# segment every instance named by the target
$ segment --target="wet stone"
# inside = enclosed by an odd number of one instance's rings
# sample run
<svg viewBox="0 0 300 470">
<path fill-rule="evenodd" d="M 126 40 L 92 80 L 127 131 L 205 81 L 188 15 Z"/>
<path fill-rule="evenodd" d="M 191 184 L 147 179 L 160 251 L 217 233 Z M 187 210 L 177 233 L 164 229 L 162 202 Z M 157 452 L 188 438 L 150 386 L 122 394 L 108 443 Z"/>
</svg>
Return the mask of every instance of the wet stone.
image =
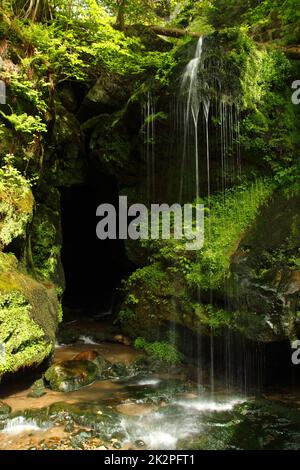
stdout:
<svg viewBox="0 0 300 470">
<path fill-rule="evenodd" d="M 67 433 L 71 433 L 73 432 L 75 428 L 74 423 L 70 421 L 70 422 L 67 423 L 64 429 L 65 432 Z"/>
<path fill-rule="evenodd" d="M 138 440 L 135 442 L 135 446 L 139 448 L 143 448 L 147 446 L 146 445 L 145 442 L 141 440 Z"/>
<path fill-rule="evenodd" d="M 113 444 L 113 448 L 117 450 L 120 450 L 122 448 L 122 444 L 120 442 L 116 442 Z"/>
<path fill-rule="evenodd" d="M 10 415 L 11 411 L 11 407 L 5 403 L 1 401 L 0 402 L 0 419 L 4 419 L 8 417 Z"/>
<path fill-rule="evenodd" d="M 34 383 L 28 395 L 29 398 L 39 398 L 43 396 L 47 393 L 46 390 L 43 379 L 40 379 L 35 382 Z"/>
</svg>

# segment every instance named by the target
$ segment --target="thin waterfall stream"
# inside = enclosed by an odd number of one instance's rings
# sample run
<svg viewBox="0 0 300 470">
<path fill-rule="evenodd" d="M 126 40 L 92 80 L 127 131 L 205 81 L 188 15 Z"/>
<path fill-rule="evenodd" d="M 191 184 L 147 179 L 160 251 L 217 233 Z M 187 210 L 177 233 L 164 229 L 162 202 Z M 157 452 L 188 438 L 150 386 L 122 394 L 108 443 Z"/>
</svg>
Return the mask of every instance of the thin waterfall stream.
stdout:
<svg viewBox="0 0 300 470">
<path fill-rule="evenodd" d="M 184 122 L 183 126 L 184 128 L 182 166 L 183 170 L 186 158 L 188 139 L 189 127 L 191 119 L 192 119 L 194 127 L 195 149 L 195 162 L 196 188 L 195 195 L 197 200 L 199 197 L 199 153 L 198 130 L 198 125 L 201 102 L 199 98 L 198 76 L 199 68 L 202 63 L 203 41 L 203 37 L 201 37 L 197 44 L 195 56 L 188 64 L 183 74 L 181 89 L 181 94 L 185 93 L 188 89 L 184 114 Z M 180 192 L 180 200 L 182 200 L 182 189 L 183 179 L 181 179 Z"/>
</svg>

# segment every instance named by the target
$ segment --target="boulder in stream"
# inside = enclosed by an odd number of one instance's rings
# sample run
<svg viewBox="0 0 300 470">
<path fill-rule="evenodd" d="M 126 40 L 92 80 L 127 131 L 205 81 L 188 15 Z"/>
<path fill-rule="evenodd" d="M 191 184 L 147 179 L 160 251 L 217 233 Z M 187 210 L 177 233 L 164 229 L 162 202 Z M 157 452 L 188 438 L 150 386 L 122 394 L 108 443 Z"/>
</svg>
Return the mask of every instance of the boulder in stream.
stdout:
<svg viewBox="0 0 300 470">
<path fill-rule="evenodd" d="M 98 374 L 98 369 L 96 364 L 91 361 L 85 360 L 77 361 L 79 360 L 73 360 L 69 361 L 65 361 L 50 367 L 46 372 L 44 377 L 52 390 L 63 392 L 70 392 L 78 390 L 81 388 L 94 382 Z"/>
</svg>

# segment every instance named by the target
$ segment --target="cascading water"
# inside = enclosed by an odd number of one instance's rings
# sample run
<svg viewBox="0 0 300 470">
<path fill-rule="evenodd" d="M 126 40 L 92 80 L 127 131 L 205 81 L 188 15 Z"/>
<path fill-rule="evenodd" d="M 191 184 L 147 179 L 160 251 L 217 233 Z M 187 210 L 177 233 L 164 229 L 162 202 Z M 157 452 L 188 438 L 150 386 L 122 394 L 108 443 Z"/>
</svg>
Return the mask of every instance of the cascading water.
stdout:
<svg viewBox="0 0 300 470">
<path fill-rule="evenodd" d="M 201 73 L 204 67 L 203 55 L 204 47 L 204 39 L 202 36 L 197 43 L 195 55 L 186 67 L 183 74 L 180 93 L 180 97 L 184 96 L 184 108 L 183 131 L 184 136 L 182 161 L 181 168 L 180 195 L 181 202 L 183 197 L 184 171 L 187 159 L 189 137 L 190 133 L 190 126 L 192 122 L 194 134 L 194 150 L 195 172 L 195 197 L 198 202 L 200 195 L 200 188 L 199 173 L 200 169 L 199 134 L 198 128 L 199 124 L 200 111 L 202 107 L 205 124 L 205 137 L 206 141 L 205 145 L 206 161 L 207 183 L 207 195 L 209 204 L 211 190 L 210 187 L 210 153 L 209 130 L 209 121 L 211 102 L 209 94 L 209 85 Z M 198 362 L 197 366 L 198 372 L 198 383 L 200 387 L 203 379 L 202 374 L 203 365 L 202 362 L 202 351 L 201 336 L 198 334 L 198 344 L 197 348 Z M 214 374 L 213 359 L 211 359 L 211 384 L 213 389 Z M 199 304 L 201 299 L 201 293 L 199 288 L 197 298 Z M 213 338 L 211 338 L 211 344 L 213 348 Z M 213 358 L 213 349 L 211 353 L 211 358 Z"/>
<path fill-rule="evenodd" d="M 176 114 L 172 109 L 171 114 L 176 116 L 177 123 L 173 124 L 180 149 L 180 201 L 184 202 L 207 195 L 208 203 L 212 190 L 212 160 L 215 168 L 221 167 L 220 180 L 221 184 L 219 189 L 225 190 L 240 174 L 241 170 L 240 135 L 240 121 L 239 98 L 237 90 L 230 90 L 230 86 L 220 72 L 224 69 L 221 57 L 210 56 L 211 51 L 206 38 L 201 37 L 197 44 L 195 54 L 185 68 L 181 80 Z M 213 132 L 213 139 L 210 138 Z M 195 181 L 195 191 L 193 187 Z"/>
<path fill-rule="evenodd" d="M 201 37 L 197 43 L 193 56 L 186 65 L 180 78 L 177 94 L 170 104 L 169 139 L 166 146 L 164 131 L 165 127 L 159 122 L 156 129 L 156 98 L 151 91 L 147 93 L 142 108 L 142 126 L 141 131 L 142 141 L 143 171 L 144 177 L 142 185 L 141 197 L 148 206 L 153 203 L 189 203 L 204 197 L 206 207 L 210 210 L 212 194 L 221 191 L 226 202 L 226 189 L 239 182 L 241 171 L 240 128 L 240 95 L 239 80 L 220 55 L 211 38 Z M 202 337 L 199 326 L 197 351 L 198 365 L 198 384 L 201 391 L 205 376 L 209 378 L 210 386 L 213 395 L 215 388 L 215 375 L 219 374 L 220 352 L 212 328 L 207 338 Z M 225 380 L 229 387 L 234 384 L 233 376 L 243 377 L 242 388 L 246 389 L 248 371 L 244 372 L 235 364 L 236 340 L 229 331 L 224 336 L 223 352 L 221 360 L 224 364 Z M 199 287 L 195 300 L 200 306 L 206 304 L 215 305 L 214 291 L 201 292 Z M 169 341 L 176 347 L 178 343 L 176 321 L 171 323 Z M 164 158 L 157 159 L 155 154 L 172 156 L 173 165 L 164 165 Z M 207 216 L 205 240 L 209 240 L 212 234 L 212 227 Z M 164 185 L 155 177 L 160 171 L 164 176 Z M 241 362 L 246 363 L 250 360 L 241 352 Z M 209 284 L 210 273 L 208 269 L 207 275 Z M 203 373 L 209 369 L 208 375 Z M 170 172 L 164 174 L 165 169 Z"/>
<path fill-rule="evenodd" d="M 145 164 L 146 184 L 146 188 L 144 192 L 145 199 L 148 205 L 154 202 L 155 194 L 155 111 L 155 100 L 153 96 L 149 90 L 147 97 L 142 108 L 142 122 L 143 144 L 143 151 Z"/>
<path fill-rule="evenodd" d="M 198 85 L 199 69 L 202 63 L 203 41 L 203 37 L 201 37 L 198 42 L 194 58 L 189 62 L 184 72 L 181 87 L 181 95 L 184 95 L 188 90 L 187 94 L 184 113 L 184 137 L 181 178 L 180 189 L 180 199 L 182 202 L 183 182 L 183 172 L 187 154 L 188 139 L 190 122 L 192 121 L 194 126 L 195 152 L 195 162 L 196 188 L 195 195 L 197 200 L 199 197 L 199 150 L 198 129 L 198 125 L 201 103 L 201 98 L 199 95 L 199 87 Z M 209 109 L 209 102 L 207 102 L 205 107 L 208 117 Z"/>
<path fill-rule="evenodd" d="M 212 160 L 215 167 L 221 166 L 221 188 L 225 196 L 225 190 L 241 172 L 240 133 L 240 122 L 239 97 L 231 92 L 220 73 L 222 69 L 222 59 L 210 56 L 210 51 L 207 46 L 205 38 L 201 37 L 197 44 L 195 54 L 184 69 L 180 85 L 180 92 L 177 106 L 179 110 L 176 115 L 179 124 L 175 123 L 173 128 L 177 133 L 179 142 L 182 141 L 180 183 L 180 199 L 181 203 L 202 197 L 207 197 L 206 205 L 210 210 L 212 187 Z M 213 395 L 215 386 L 215 368 L 214 333 L 211 329 L 209 354 L 210 358 L 210 386 Z M 201 335 L 198 334 L 198 381 L 201 386 L 203 380 L 202 373 L 203 366 L 202 359 L 202 344 Z M 206 237 L 210 238 L 211 234 L 210 218 L 206 225 Z M 197 298 L 198 303 L 201 304 L 201 294 L 199 286 Z M 213 293 L 210 291 L 210 303 L 213 304 Z M 214 132 L 212 142 L 210 142 L 210 132 Z M 228 344 L 226 351 L 230 350 L 231 344 Z M 195 189 L 192 188 L 195 181 Z M 227 357 L 231 357 L 229 351 Z"/>
</svg>

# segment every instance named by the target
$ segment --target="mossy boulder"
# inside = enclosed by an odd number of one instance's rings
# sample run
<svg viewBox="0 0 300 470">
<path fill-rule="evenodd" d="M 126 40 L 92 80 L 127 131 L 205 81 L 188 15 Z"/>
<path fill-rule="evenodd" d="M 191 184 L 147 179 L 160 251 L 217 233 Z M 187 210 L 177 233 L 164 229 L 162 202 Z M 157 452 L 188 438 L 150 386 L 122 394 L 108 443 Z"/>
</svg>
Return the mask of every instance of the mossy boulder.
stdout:
<svg viewBox="0 0 300 470">
<path fill-rule="evenodd" d="M 98 369 L 96 364 L 91 361 L 83 360 L 79 361 L 75 359 L 70 361 L 65 361 L 50 367 L 46 372 L 44 377 L 52 390 L 63 392 L 70 392 L 78 390 L 81 388 L 94 382 L 97 377 Z"/>
<path fill-rule="evenodd" d="M 114 364 L 107 360 L 102 356 L 98 355 L 93 361 L 96 366 L 98 371 L 97 374 L 98 379 L 112 379 L 122 377 L 124 377 L 128 375 L 127 367 L 123 364 L 119 364 L 119 363 Z"/>
<path fill-rule="evenodd" d="M 20 269 L 17 259 L 11 254 L 0 253 L 0 343 L 1 347 L 0 368 L 0 377 L 5 374 L 15 372 L 26 367 L 37 366 L 50 356 L 54 349 L 56 329 L 58 324 L 59 304 L 55 288 L 51 283 L 43 283 L 36 280 Z"/>
</svg>

